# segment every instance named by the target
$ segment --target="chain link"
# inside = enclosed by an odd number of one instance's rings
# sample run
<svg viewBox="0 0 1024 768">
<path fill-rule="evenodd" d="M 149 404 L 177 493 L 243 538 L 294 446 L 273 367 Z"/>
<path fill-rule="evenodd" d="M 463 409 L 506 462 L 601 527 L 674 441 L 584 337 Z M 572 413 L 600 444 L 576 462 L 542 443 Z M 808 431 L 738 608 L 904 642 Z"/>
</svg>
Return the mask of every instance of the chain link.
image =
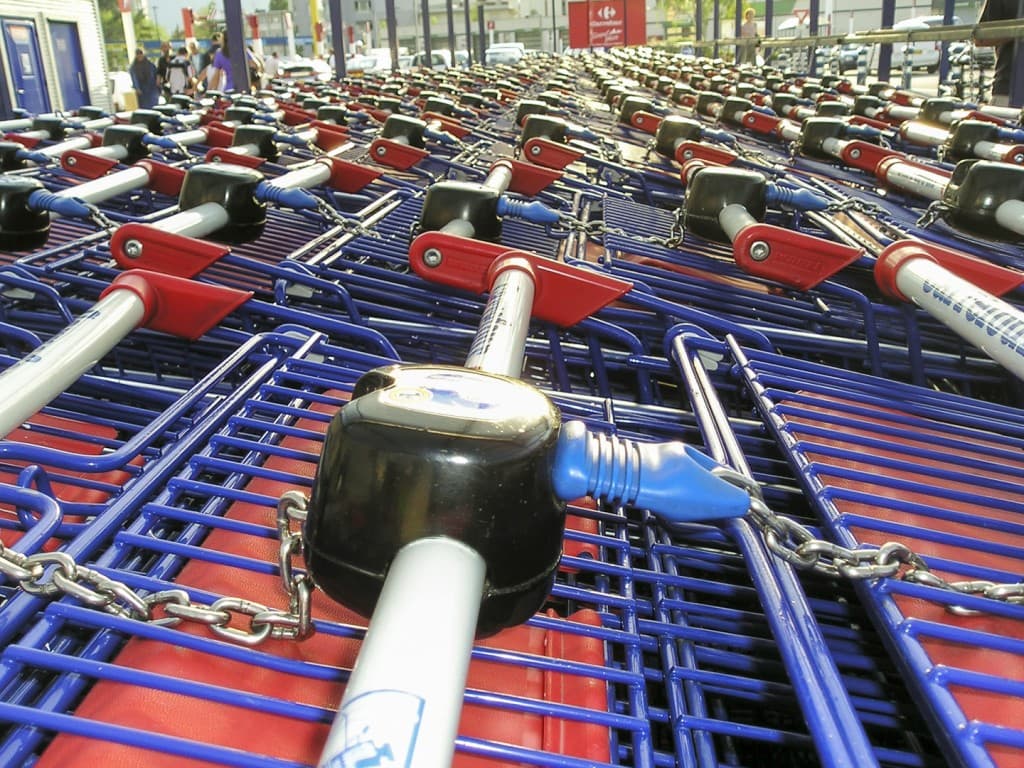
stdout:
<svg viewBox="0 0 1024 768">
<path fill-rule="evenodd" d="M 94 204 L 82 201 L 89 211 L 89 218 L 102 229 L 110 233 L 117 229 L 117 224 L 108 217 Z"/>
<path fill-rule="evenodd" d="M 851 580 L 866 580 L 882 578 L 898 578 L 903 581 L 942 589 L 964 595 L 974 595 L 1011 604 L 1024 604 L 1024 582 L 1003 584 L 986 581 L 949 581 L 931 571 L 925 560 L 901 542 L 887 542 L 876 548 L 852 549 L 815 537 L 811 530 L 793 519 L 776 514 L 765 503 L 760 485 L 753 479 L 730 468 L 718 467 L 712 471 L 718 477 L 747 491 L 750 497 L 749 519 L 762 533 L 766 546 L 775 554 L 799 570 L 810 570 L 823 575 Z M 947 611 L 962 616 L 978 615 L 983 611 L 949 604 Z"/>
<path fill-rule="evenodd" d="M 238 597 L 221 597 L 209 605 L 193 602 L 185 589 L 170 589 L 141 596 L 124 583 L 78 563 L 69 555 L 59 551 L 25 555 L 0 544 L 0 572 L 24 591 L 35 596 L 51 598 L 68 595 L 84 605 L 118 616 L 162 626 L 176 626 L 185 621 L 207 626 L 214 635 L 247 646 L 256 646 L 268 639 L 305 639 L 314 633 L 311 615 L 312 584 L 309 575 L 296 573 L 293 564 L 294 558 L 301 554 L 301 530 L 292 528 L 293 523 L 301 524 L 306 515 L 306 498 L 298 491 L 289 491 L 282 496 L 277 506 L 277 526 L 281 539 L 279 560 L 283 584 L 289 599 L 289 608 L 287 612 Z"/>
<path fill-rule="evenodd" d="M 930 204 L 921 217 L 916 221 L 917 227 L 926 228 L 930 226 L 947 212 L 951 210 L 951 207 L 941 200 L 937 200 Z"/>
<path fill-rule="evenodd" d="M 374 230 L 367 228 L 358 222 L 343 215 L 321 198 L 317 198 L 317 211 L 329 221 L 337 225 L 342 228 L 344 232 L 360 236 L 377 239 L 381 239 L 381 235 Z"/>
</svg>

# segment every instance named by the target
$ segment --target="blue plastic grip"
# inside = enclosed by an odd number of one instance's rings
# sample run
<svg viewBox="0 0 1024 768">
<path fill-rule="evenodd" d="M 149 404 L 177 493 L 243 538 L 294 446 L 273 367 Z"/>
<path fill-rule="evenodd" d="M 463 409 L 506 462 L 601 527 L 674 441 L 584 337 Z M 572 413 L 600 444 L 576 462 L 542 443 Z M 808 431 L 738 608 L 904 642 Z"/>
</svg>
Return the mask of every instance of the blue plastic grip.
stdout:
<svg viewBox="0 0 1024 768">
<path fill-rule="evenodd" d="M 274 204 L 295 210 L 315 210 L 319 207 L 318 199 L 313 195 L 302 188 L 290 188 L 280 187 L 267 182 L 261 182 L 255 187 L 254 194 L 256 199 L 262 202 Z"/>
<path fill-rule="evenodd" d="M 68 218 L 89 218 L 92 214 L 92 209 L 82 200 L 72 197 L 59 196 L 44 190 L 35 190 L 28 197 L 28 206 L 37 211 L 47 211 Z"/>
<path fill-rule="evenodd" d="M 780 207 L 805 211 L 819 211 L 826 210 L 832 201 L 809 190 L 803 189 L 795 189 L 777 184 L 768 184 L 766 191 L 766 199 L 769 206 Z"/>
<path fill-rule="evenodd" d="M 602 136 L 592 131 L 581 126 L 569 126 L 565 132 L 571 137 L 590 142 L 599 142 L 602 138 Z"/>
<path fill-rule="evenodd" d="M 497 201 L 497 214 L 502 217 L 506 216 L 524 220 L 538 224 L 553 224 L 559 222 L 561 217 L 558 211 L 539 201 L 526 201 L 513 199 L 503 195 Z"/>
<path fill-rule="evenodd" d="M 27 150 L 18 150 L 15 156 L 19 159 L 31 162 L 37 165 L 44 166 L 48 165 L 54 162 L 54 158 L 43 153 Z"/>
<path fill-rule="evenodd" d="M 1024 130 L 1007 128 L 998 128 L 997 133 L 998 137 L 1003 140 L 1015 143 L 1024 143 Z"/>
<path fill-rule="evenodd" d="M 708 128 L 703 128 L 701 132 L 702 137 L 713 142 L 728 144 L 734 144 L 736 141 L 735 137 L 727 131 Z"/>
<path fill-rule="evenodd" d="M 851 125 L 847 124 L 843 129 L 844 136 L 868 140 L 876 139 L 882 135 L 882 131 L 871 126 L 861 125 Z"/>
<path fill-rule="evenodd" d="M 153 134 L 148 134 L 142 137 L 143 144 L 154 146 L 169 150 L 175 150 L 179 148 L 179 146 L 174 140 L 167 137 Z"/>
<path fill-rule="evenodd" d="M 424 136 L 429 139 L 445 145 L 454 145 L 458 144 L 458 139 L 450 134 L 442 131 L 438 131 L 428 128 L 424 130 Z"/>
<path fill-rule="evenodd" d="M 647 509 L 664 520 L 675 523 L 729 518 L 745 515 L 750 505 L 747 492 L 713 475 L 711 471 L 717 464 L 699 451 L 680 442 L 646 443 L 601 433 L 590 433 L 582 421 L 567 421 L 561 427 L 553 469 L 553 484 L 556 495 L 566 501 L 589 495 L 603 501 Z"/>
</svg>

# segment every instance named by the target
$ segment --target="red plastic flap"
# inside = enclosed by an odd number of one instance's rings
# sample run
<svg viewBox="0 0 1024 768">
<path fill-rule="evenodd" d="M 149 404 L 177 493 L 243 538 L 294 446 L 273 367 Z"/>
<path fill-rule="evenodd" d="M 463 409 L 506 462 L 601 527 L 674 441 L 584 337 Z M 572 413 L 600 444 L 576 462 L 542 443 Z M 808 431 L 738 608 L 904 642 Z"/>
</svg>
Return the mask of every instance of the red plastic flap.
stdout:
<svg viewBox="0 0 1024 768">
<path fill-rule="evenodd" d="M 346 193 L 354 193 L 359 192 L 382 175 L 378 170 L 338 158 L 330 158 L 325 160 L 331 164 L 331 176 L 328 183 L 333 188 Z"/>
<path fill-rule="evenodd" d="M 378 138 L 372 142 L 370 155 L 374 162 L 389 167 L 399 170 L 408 170 L 430 155 L 425 149 L 416 148 L 387 139 Z"/>
<path fill-rule="evenodd" d="M 137 223 L 129 223 L 121 226 L 111 237 L 110 246 L 111 253 L 120 267 L 127 270 L 141 269 L 186 278 L 193 277 L 230 252 L 227 246 L 187 236 L 165 232 L 154 226 Z M 126 254 L 126 245 L 130 242 L 137 244 L 129 250 L 135 250 L 138 245 L 142 248 L 134 258 Z"/>
<path fill-rule="evenodd" d="M 958 277 L 975 285 L 994 296 L 1000 296 L 1019 287 L 1024 281 L 1024 273 L 994 264 L 967 254 L 931 243 L 913 240 L 902 240 L 889 245 L 878 257 L 874 272 L 876 281 L 883 293 L 892 298 L 904 301 L 908 300 L 899 290 L 896 283 L 896 277 L 903 264 L 912 259 L 923 258 L 933 261 Z"/>
<path fill-rule="evenodd" d="M 81 150 L 68 150 L 61 155 L 60 162 L 63 169 L 77 176 L 88 179 L 95 179 L 104 175 L 117 165 L 118 161 Z"/>
<path fill-rule="evenodd" d="M 889 95 L 889 101 L 895 104 L 903 106 L 920 106 L 923 99 L 920 95 L 908 91 L 898 90 Z"/>
<path fill-rule="evenodd" d="M 340 129 L 336 126 L 318 121 L 316 121 L 315 128 L 317 132 L 317 136 L 314 142 L 317 147 L 327 152 L 334 150 L 344 145 L 350 141 L 347 129 Z"/>
<path fill-rule="evenodd" d="M 451 117 L 432 112 L 422 112 L 421 119 L 428 123 L 436 121 L 440 124 L 441 129 L 445 132 L 449 133 L 457 138 L 461 139 L 470 133 L 470 130 L 461 125 L 461 123 Z"/>
<path fill-rule="evenodd" d="M 11 141 L 20 144 L 25 147 L 31 149 L 35 147 L 42 139 L 23 136 L 22 134 L 12 132 L 4 133 L 4 140 Z"/>
<path fill-rule="evenodd" d="M 178 197 L 187 172 L 182 168 L 168 165 L 149 160 L 142 160 L 134 165 L 143 167 L 149 172 L 149 180 L 148 187 L 162 194 L 174 197 Z"/>
<path fill-rule="evenodd" d="M 347 125 L 339 124 L 316 119 L 310 121 L 310 126 L 319 129 L 327 130 L 327 131 L 338 134 L 343 134 L 348 137 L 349 129 Z"/>
<path fill-rule="evenodd" d="M 733 252 L 736 263 L 749 274 L 768 279 L 802 290 L 809 290 L 864 255 L 862 250 L 802 233 L 767 224 L 755 224 L 742 229 L 733 242 Z M 753 257 L 752 252 L 758 254 L 759 258 Z"/>
<path fill-rule="evenodd" d="M 695 107 L 697 102 L 696 94 L 684 94 L 679 100 L 679 104 L 684 107 L 691 108 Z"/>
<path fill-rule="evenodd" d="M 849 124 L 854 125 L 868 126 L 880 130 L 885 131 L 891 129 L 891 125 L 887 122 L 860 115 L 853 115 L 848 118 Z"/>
<path fill-rule="evenodd" d="M 295 126 L 310 122 L 315 116 L 312 112 L 295 107 L 286 105 L 283 109 L 282 121 L 289 126 Z"/>
<path fill-rule="evenodd" d="M 205 126 L 206 140 L 207 145 L 211 147 L 230 147 L 233 141 L 234 129 L 226 126 L 210 124 Z"/>
<path fill-rule="evenodd" d="M 496 260 L 515 258 L 529 262 L 535 281 L 535 293 L 532 315 L 565 327 L 574 325 L 626 293 L 633 287 L 631 283 L 592 271 L 578 268 L 501 245 L 435 232 L 428 232 L 417 237 L 411 245 L 409 259 L 413 270 L 426 280 L 483 294 L 489 290 Z M 437 267 L 427 267 L 423 257 L 427 250 L 440 252 L 442 259 Z"/>
<path fill-rule="evenodd" d="M 512 159 L 503 159 L 502 162 L 511 165 L 513 170 L 512 179 L 509 189 L 515 193 L 533 197 L 563 176 L 562 172 Z"/>
<path fill-rule="evenodd" d="M 1011 147 L 1004 155 L 1002 159 L 1003 162 L 1018 164 L 1024 164 L 1024 144 L 1019 144 Z"/>
<path fill-rule="evenodd" d="M 783 119 L 777 116 L 768 114 L 755 110 L 748 110 L 743 116 L 741 121 L 744 128 L 759 134 L 768 135 L 774 135 L 779 125 L 782 123 Z"/>
<path fill-rule="evenodd" d="M 540 138 L 531 138 L 525 143 L 523 155 L 533 163 L 546 167 L 560 170 L 583 157 L 584 153 L 548 139 Z"/>
<path fill-rule="evenodd" d="M 640 111 L 636 111 L 630 117 L 630 122 L 633 127 L 650 134 L 655 134 L 662 120 L 660 116 L 648 112 Z"/>
<path fill-rule="evenodd" d="M 841 160 L 848 166 L 856 168 L 869 173 L 876 174 L 879 163 L 890 157 L 896 157 L 905 158 L 902 153 L 860 140 L 852 140 L 847 143 L 840 153 Z"/>
<path fill-rule="evenodd" d="M 205 162 L 219 162 L 253 168 L 260 166 L 265 162 L 263 157 L 246 155 L 233 151 L 229 148 L 221 147 L 216 147 L 208 151 L 205 156 Z"/>
<path fill-rule="evenodd" d="M 734 152 L 698 142 L 684 141 L 677 148 L 675 154 L 675 160 L 681 164 L 694 159 L 703 160 L 716 165 L 729 166 L 738 159 L 738 155 Z"/>
<path fill-rule="evenodd" d="M 131 290 L 141 298 L 146 307 L 146 316 L 141 324 L 154 330 L 194 340 L 199 338 L 252 296 L 252 292 L 197 282 L 169 275 L 143 270 L 133 270 L 118 276 L 102 294 L 101 298 L 115 290 Z"/>
<path fill-rule="evenodd" d="M 998 125 L 1003 126 L 1007 125 L 1009 121 L 997 117 L 979 110 L 973 110 L 968 113 L 966 119 L 979 120 L 992 123 Z"/>
</svg>

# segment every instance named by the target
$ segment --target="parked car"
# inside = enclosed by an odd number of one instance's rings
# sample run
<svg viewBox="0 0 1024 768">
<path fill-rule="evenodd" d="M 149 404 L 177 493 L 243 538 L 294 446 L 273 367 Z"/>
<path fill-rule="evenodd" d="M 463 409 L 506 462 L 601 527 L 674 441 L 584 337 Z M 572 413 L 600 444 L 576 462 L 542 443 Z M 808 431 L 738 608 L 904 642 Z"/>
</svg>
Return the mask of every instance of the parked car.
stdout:
<svg viewBox="0 0 1024 768">
<path fill-rule="evenodd" d="M 993 68 L 995 64 L 995 48 L 987 46 L 977 46 L 969 41 L 957 41 L 949 44 L 948 53 L 950 63 L 957 66 L 972 66 L 983 68 Z"/>
<path fill-rule="evenodd" d="M 330 79 L 332 73 L 327 63 L 322 60 L 303 57 L 284 58 L 280 64 L 277 79 L 297 81 L 325 81 Z"/>
<path fill-rule="evenodd" d="M 836 47 L 834 55 L 838 63 L 838 68 L 841 74 L 851 70 L 856 70 L 861 51 L 868 52 L 868 47 L 862 44 L 852 43 L 848 43 L 841 46 Z"/>
<path fill-rule="evenodd" d="M 908 57 L 912 68 L 923 68 L 930 72 L 938 70 L 941 53 L 941 46 L 939 42 L 920 39 L 914 39 L 908 44 L 893 44 L 892 66 L 897 69 L 901 68 Z M 893 24 L 892 30 L 911 32 L 944 26 L 944 17 L 939 15 L 910 18 Z M 879 45 L 872 45 L 870 57 L 869 69 L 876 69 L 879 55 Z M 958 25 L 962 23 L 958 16 L 953 16 L 952 25 Z"/>
<path fill-rule="evenodd" d="M 524 58 L 526 49 L 524 44 L 520 43 L 497 43 L 487 48 L 485 52 L 485 64 L 491 66 L 502 64 L 516 64 Z"/>
</svg>

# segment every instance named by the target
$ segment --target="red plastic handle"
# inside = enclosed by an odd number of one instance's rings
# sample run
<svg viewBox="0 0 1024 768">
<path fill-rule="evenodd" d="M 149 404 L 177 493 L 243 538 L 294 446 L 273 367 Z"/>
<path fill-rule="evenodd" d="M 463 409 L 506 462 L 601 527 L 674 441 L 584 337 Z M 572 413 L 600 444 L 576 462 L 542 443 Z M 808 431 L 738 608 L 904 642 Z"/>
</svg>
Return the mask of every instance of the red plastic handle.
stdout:
<svg viewBox="0 0 1024 768">
<path fill-rule="evenodd" d="M 758 134 L 767 135 L 774 135 L 782 122 L 782 118 L 755 110 L 749 110 L 743 114 L 741 121 L 743 127 Z"/>
<path fill-rule="evenodd" d="M 399 170 L 408 170 L 428 156 L 429 152 L 425 150 L 413 147 L 390 140 L 377 138 L 371 143 L 370 154 L 373 161 L 379 164 Z"/>
<path fill-rule="evenodd" d="M 727 166 L 738 160 L 738 155 L 734 152 L 698 142 L 684 141 L 676 148 L 675 159 L 678 163 L 682 164 L 690 160 L 702 160 L 715 165 Z"/>
<path fill-rule="evenodd" d="M 583 152 L 545 138 L 533 138 L 528 140 L 524 146 L 523 156 L 533 163 L 549 168 L 561 170 L 584 156 Z"/>
<path fill-rule="evenodd" d="M 265 159 L 259 156 L 247 155 L 232 151 L 230 148 L 217 147 L 209 150 L 206 154 L 204 158 L 206 162 L 220 162 L 228 164 L 238 165 L 250 168 L 257 168 L 265 162 Z"/>
<path fill-rule="evenodd" d="M 460 124 L 460 122 L 450 117 L 433 112 L 422 112 L 421 119 L 429 123 L 435 121 L 439 123 L 443 131 L 461 139 L 468 135 L 471 131 Z"/>
<path fill-rule="evenodd" d="M 233 141 L 234 129 L 218 124 L 210 124 L 204 127 L 207 145 L 211 147 L 230 147 Z"/>
<path fill-rule="evenodd" d="M 1024 164 L 1024 144 L 1018 144 L 1011 147 L 1003 156 L 1002 161 L 1005 162 L 1015 164 Z"/>
<path fill-rule="evenodd" d="M 512 167 L 512 178 L 509 190 L 515 193 L 532 197 L 545 189 L 564 175 L 559 171 L 552 170 L 544 167 L 504 157 L 501 162 Z"/>
<path fill-rule="evenodd" d="M 899 270 L 907 261 L 918 258 L 925 258 L 938 264 L 950 272 L 995 296 L 1000 296 L 1019 287 L 1024 281 L 1024 273 L 994 264 L 967 254 L 931 243 L 913 240 L 902 240 L 889 245 L 878 257 L 874 271 L 876 282 L 885 295 L 901 301 L 910 301 L 898 289 L 896 280 Z"/>
<path fill-rule="evenodd" d="M 139 223 L 129 223 L 121 226 L 111 237 L 110 250 L 119 266 L 127 270 L 141 269 L 185 278 L 194 277 L 231 251 L 227 246 L 187 236 L 165 232 L 153 226 Z"/>
<path fill-rule="evenodd" d="M 492 276 L 501 270 L 496 262 L 508 259 L 526 260 L 535 277 L 535 292 L 532 316 L 566 327 L 574 325 L 628 292 L 632 287 L 631 283 L 592 271 L 571 266 L 499 244 L 490 243 L 437 232 L 428 232 L 417 237 L 411 245 L 409 257 L 413 270 L 426 280 L 478 293 L 489 291 Z M 434 266 L 428 266 L 425 256 L 429 251 Z"/>
<path fill-rule="evenodd" d="M 653 135 L 657 132 L 659 126 L 662 120 L 660 116 L 647 112 L 640 111 L 633 113 L 630 117 L 630 122 L 633 127 Z"/>
<path fill-rule="evenodd" d="M 348 129 L 343 127 L 317 120 L 314 120 L 310 125 L 317 130 L 317 136 L 314 142 L 317 147 L 327 152 L 329 152 L 343 145 L 349 141 Z"/>
<path fill-rule="evenodd" d="M 18 133 L 8 132 L 2 136 L 5 140 L 17 143 L 29 149 L 33 148 L 40 143 L 41 139 L 24 136 Z"/>
<path fill-rule="evenodd" d="M 330 158 L 322 161 L 330 163 L 331 171 L 331 176 L 329 180 L 331 187 L 345 193 L 354 193 L 359 192 L 383 174 L 378 170 L 362 165 L 338 158 Z"/>
<path fill-rule="evenodd" d="M 134 270 L 118 276 L 102 294 L 101 298 L 114 290 L 129 290 L 137 294 L 145 305 L 146 315 L 141 325 L 159 331 L 193 340 L 198 339 L 242 304 L 252 297 L 252 293 L 222 286 L 200 283 L 185 279 L 143 270 Z"/>
<path fill-rule="evenodd" d="M 150 160 L 142 160 L 134 165 L 145 168 L 149 174 L 148 187 L 162 194 L 174 197 L 179 195 L 187 172 L 182 168 L 167 165 Z"/>
<path fill-rule="evenodd" d="M 76 150 L 68 150 L 61 155 L 60 162 L 63 169 L 79 177 L 90 179 L 95 179 L 104 175 L 117 165 L 118 161 L 106 157 L 98 156 L 88 151 Z"/>
<path fill-rule="evenodd" d="M 852 140 L 843 148 L 840 154 L 841 159 L 847 166 L 856 168 L 872 174 L 876 174 L 879 163 L 888 158 L 897 157 L 905 159 L 905 155 L 895 150 L 887 149 L 871 143 L 859 140 Z"/>
<path fill-rule="evenodd" d="M 817 237 L 771 225 L 758 223 L 742 229 L 733 242 L 734 257 L 738 265 L 749 274 L 769 279 L 802 290 L 807 290 L 819 284 L 864 255 L 864 250 L 821 239 Z"/>
</svg>

